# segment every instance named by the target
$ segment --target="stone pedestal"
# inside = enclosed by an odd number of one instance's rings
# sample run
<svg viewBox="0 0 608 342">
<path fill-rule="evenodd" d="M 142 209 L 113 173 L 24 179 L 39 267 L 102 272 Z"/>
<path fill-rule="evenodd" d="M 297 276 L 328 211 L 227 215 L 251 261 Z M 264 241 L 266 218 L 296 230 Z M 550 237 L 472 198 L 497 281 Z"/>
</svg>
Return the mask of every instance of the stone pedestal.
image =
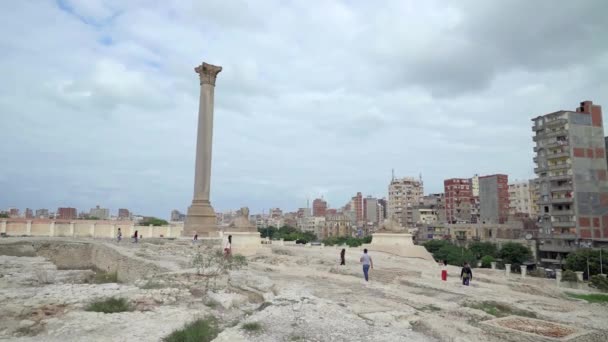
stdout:
<svg viewBox="0 0 608 342">
<path fill-rule="evenodd" d="M 248 256 L 255 255 L 261 247 L 262 240 L 260 232 L 235 232 L 226 231 L 224 234 L 224 241 L 222 247 L 224 249 L 228 236 L 232 236 L 232 242 L 231 247 L 232 251 L 232 255 L 240 254 L 241 255 Z"/>
<path fill-rule="evenodd" d="M 381 233 L 376 233 L 372 234 L 372 240 L 371 244 L 365 244 L 360 248 L 366 248 L 371 251 L 378 251 L 405 257 L 419 258 L 430 261 L 434 263 L 434 260 L 431 254 L 422 246 L 414 245 L 411 234 L 405 233 L 399 233 L 383 232 Z"/>
<path fill-rule="evenodd" d="M 559 286 L 560 281 L 561 283 L 562 275 L 562 271 L 561 269 L 557 269 L 556 272 L 556 280 Z"/>
<path fill-rule="evenodd" d="M 527 274 L 527 268 L 524 266 L 522 266 L 521 269 L 521 276 L 522 278 L 526 278 Z"/>
<path fill-rule="evenodd" d="M 223 68 L 205 63 L 203 63 L 194 70 L 199 75 L 200 83 L 200 94 L 198 123 L 195 168 L 194 194 L 192 204 L 188 209 L 183 231 L 182 236 L 192 236 L 197 233 L 200 236 L 218 236 L 217 229 L 217 221 L 215 213 L 210 202 L 210 192 L 212 149 L 213 125 L 214 95 L 215 82 L 217 75 Z"/>
<path fill-rule="evenodd" d="M 508 277 L 511 273 L 511 264 L 505 264 L 505 275 Z"/>
<path fill-rule="evenodd" d="M 496 269 L 496 262 L 491 262 L 491 269 L 494 270 Z"/>
<path fill-rule="evenodd" d="M 583 276 L 584 272 L 578 271 L 574 273 L 577 275 L 577 278 L 579 282 L 583 282 L 584 281 Z"/>
</svg>

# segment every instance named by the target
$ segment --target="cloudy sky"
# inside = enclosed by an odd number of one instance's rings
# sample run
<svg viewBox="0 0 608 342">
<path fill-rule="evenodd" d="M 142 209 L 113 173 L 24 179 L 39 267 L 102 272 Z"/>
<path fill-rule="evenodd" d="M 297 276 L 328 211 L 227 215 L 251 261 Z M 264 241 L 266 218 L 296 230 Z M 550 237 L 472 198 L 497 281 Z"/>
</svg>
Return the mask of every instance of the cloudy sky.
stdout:
<svg viewBox="0 0 608 342">
<path fill-rule="evenodd" d="M 2 1 L 0 5 L 0 207 L 54 208 L 71 205 L 83 210 L 99 204 L 114 211 L 123 206 L 137 213 L 167 217 L 173 208 L 185 211 L 192 198 L 199 82 L 192 68 L 204 61 L 224 67 L 216 82 L 212 188 L 212 205 L 220 211 L 248 205 L 254 213 L 273 206 L 290 210 L 306 205 L 306 199 L 323 195 L 334 208 L 345 204 L 356 192 L 385 197 L 393 167 L 397 176 L 423 176 L 426 192 L 441 192 L 445 178 L 506 172 L 512 180 L 533 176 L 531 117 L 561 109 L 572 109 L 587 98 L 608 108 L 608 2 L 536 0 L 486 1 L 477 0 L 445 1 L 244 1 L 232 0 L 176 1 L 65 0 L 57 1 Z"/>
</svg>

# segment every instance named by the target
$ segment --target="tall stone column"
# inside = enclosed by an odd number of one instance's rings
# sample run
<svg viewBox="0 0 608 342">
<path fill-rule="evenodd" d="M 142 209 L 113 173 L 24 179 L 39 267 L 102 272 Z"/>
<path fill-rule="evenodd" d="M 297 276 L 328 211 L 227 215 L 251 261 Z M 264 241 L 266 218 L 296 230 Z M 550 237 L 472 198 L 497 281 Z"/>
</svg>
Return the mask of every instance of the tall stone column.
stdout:
<svg viewBox="0 0 608 342">
<path fill-rule="evenodd" d="M 203 236 L 215 235 L 217 231 L 216 216 L 210 202 L 210 192 L 211 170 L 213 125 L 214 95 L 215 82 L 217 75 L 222 69 L 222 67 L 204 63 L 194 69 L 199 76 L 200 82 L 200 94 L 195 170 L 195 175 L 194 194 L 192 204 L 188 209 L 187 215 L 182 235 L 189 236 L 196 234 Z"/>
</svg>

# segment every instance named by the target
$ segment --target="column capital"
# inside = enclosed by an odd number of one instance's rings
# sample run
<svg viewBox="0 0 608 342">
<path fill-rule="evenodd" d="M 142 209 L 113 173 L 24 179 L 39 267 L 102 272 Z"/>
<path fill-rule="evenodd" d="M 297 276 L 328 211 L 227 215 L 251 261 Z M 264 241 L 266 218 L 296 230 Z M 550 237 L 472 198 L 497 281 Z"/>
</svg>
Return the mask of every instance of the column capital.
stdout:
<svg viewBox="0 0 608 342">
<path fill-rule="evenodd" d="M 200 80 L 200 84 L 209 84 L 215 86 L 216 77 L 218 73 L 222 71 L 222 67 L 213 65 L 203 62 L 202 64 L 194 68 L 195 72 L 199 75 Z"/>
</svg>

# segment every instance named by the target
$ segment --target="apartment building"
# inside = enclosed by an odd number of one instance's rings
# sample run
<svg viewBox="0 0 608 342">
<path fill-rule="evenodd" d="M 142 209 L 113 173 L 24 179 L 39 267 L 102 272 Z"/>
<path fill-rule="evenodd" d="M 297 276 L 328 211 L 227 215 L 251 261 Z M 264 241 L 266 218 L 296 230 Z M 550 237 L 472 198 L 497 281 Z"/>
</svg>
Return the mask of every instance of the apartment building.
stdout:
<svg viewBox="0 0 608 342">
<path fill-rule="evenodd" d="M 446 219 L 448 223 L 459 223 L 471 222 L 473 202 L 472 181 L 468 178 L 453 178 L 444 180 L 445 212 Z"/>
<path fill-rule="evenodd" d="M 415 225 L 412 208 L 419 205 L 421 203 L 424 194 L 423 183 L 421 179 L 417 179 L 413 177 L 405 177 L 403 178 L 394 178 L 390 181 L 388 192 L 389 192 L 388 213 L 389 218 L 393 219 L 403 227 L 414 227 Z"/>
<path fill-rule="evenodd" d="M 510 183 L 508 186 L 509 204 L 509 215 L 514 216 L 530 216 L 532 211 L 532 207 L 530 185 L 530 181 L 518 181 Z"/>
<path fill-rule="evenodd" d="M 539 198 L 540 252 L 541 261 L 547 263 L 560 263 L 568 253 L 580 247 L 600 247 L 608 245 L 608 191 L 607 170 L 604 134 L 601 107 L 585 100 L 576 111 L 562 110 L 534 118 L 532 129 L 535 133 L 533 140 L 536 144 L 534 161 L 537 166 L 534 170 L 538 177 L 539 187 Z"/>
<path fill-rule="evenodd" d="M 509 214 L 509 199 L 508 176 L 503 174 L 497 174 L 495 175 L 491 175 L 479 177 L 479 192 L 480 214 L 480 218 L 482 222 L 491 223 L 497 223 L 501 224 L 507 222 Z"/>
<path fill-rule="evenodd" d="M 327 202 L 321 198 L 316 198 L 318 199 L 313 200 L 312 209 L 312 215 L 318 217 L 323 217 L 326 215 L 327 207 Z"/>
</svg>

